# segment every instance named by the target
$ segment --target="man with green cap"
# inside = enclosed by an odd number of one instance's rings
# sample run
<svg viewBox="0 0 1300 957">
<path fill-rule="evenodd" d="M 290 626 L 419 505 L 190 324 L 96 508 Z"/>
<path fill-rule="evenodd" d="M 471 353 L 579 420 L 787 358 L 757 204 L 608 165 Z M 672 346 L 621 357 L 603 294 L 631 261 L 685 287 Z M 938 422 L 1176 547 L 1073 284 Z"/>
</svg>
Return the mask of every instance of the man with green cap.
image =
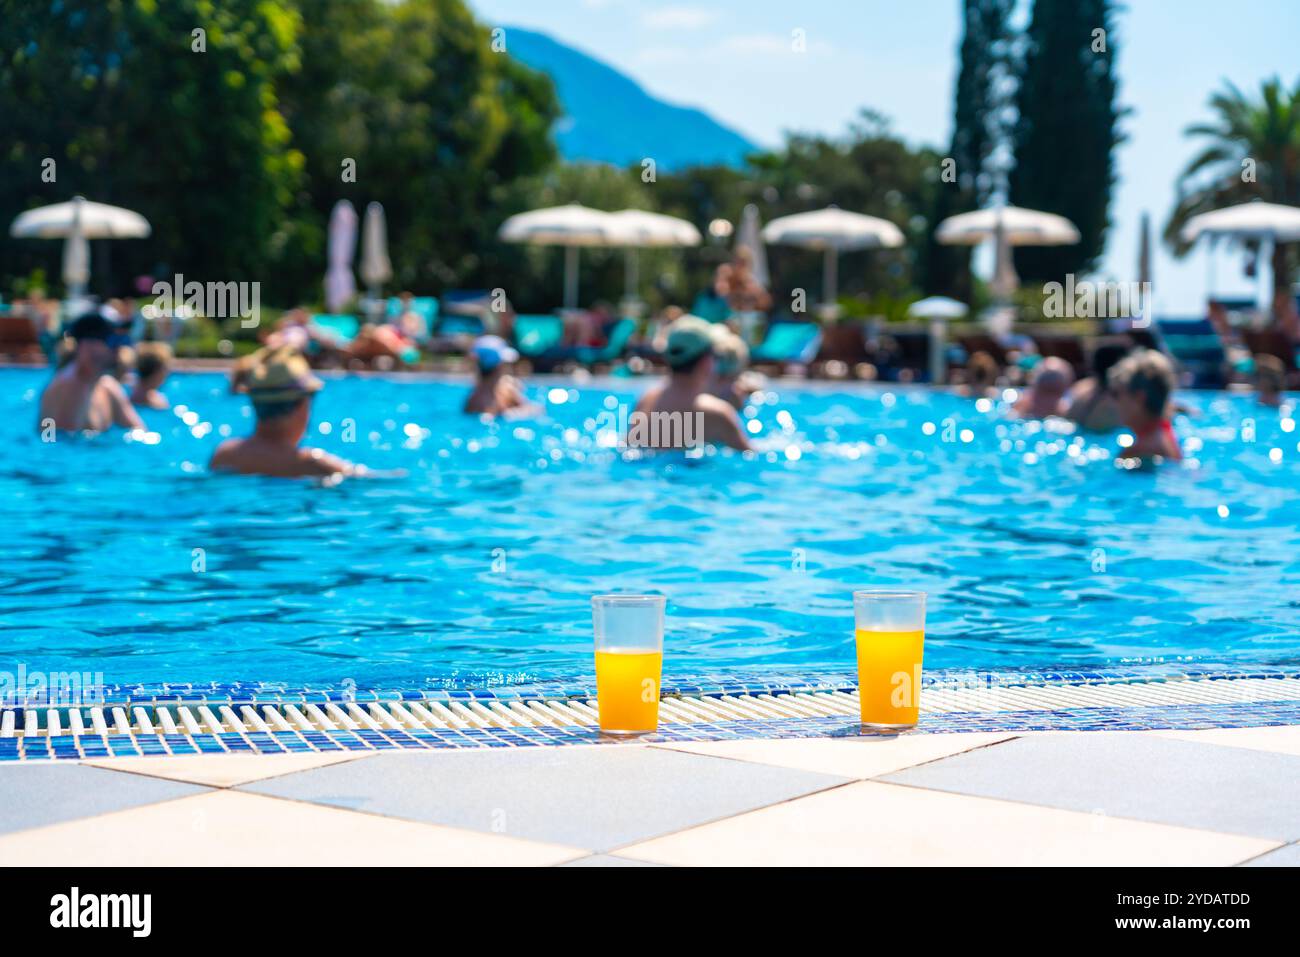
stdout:
<svg viewBox="0 0 1300 957">
<path fill-rule="evenodd" d="M 735 409 L 728 403 L 709 393 L 715 370 L 714 347 L 716 339 L 711 324 L 697 316 L 685 315 L 672 322 L 667 329 L 661 353 L 670 370 L 669 381 L 643 394 L 631 417 L 626 441 L 628 446 L 661 449 L 684 448 L 708 443 L 725 445 L 743 451 L 749 450 L 750 446 Z"/>
<path fill-rule="evenodd" d="M 323 386 L 301 355 L 290 347 L 281 347 L 268 352 L 249 369 L 246 384 L 257 422 L 253 436 L 228 440 L 216 449 L 209 464 L 210 470 L 276 477 L 339 477 L 364 473 L 364 469 L 317 449 L 299 447 L 309 424 L 311 399 Z"/>
</svg>

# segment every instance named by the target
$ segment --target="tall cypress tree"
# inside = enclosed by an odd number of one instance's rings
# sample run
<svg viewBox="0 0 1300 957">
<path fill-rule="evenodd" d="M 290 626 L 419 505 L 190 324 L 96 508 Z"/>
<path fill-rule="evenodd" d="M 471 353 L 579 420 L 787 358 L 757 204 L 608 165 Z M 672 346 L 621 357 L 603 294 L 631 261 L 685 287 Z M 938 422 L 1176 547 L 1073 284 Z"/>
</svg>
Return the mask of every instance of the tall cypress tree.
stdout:
<svg viewBox="0 0 1300 957">
<path fill-rule="evenodd" d="M 1115 181 L 1114 149 L 1124 138 L 1117 127 L 1124 111 L 1117 105 L 1116 46 L 1113 0 L 1036 0 L 1027 33 L 1016 102 L 1018 115 L 1013 131 L 1014 167 L 1009 176 L 1009 200 L 1015 205 L 1057 213 L 1075 222 L 1082 240 L 1074 246 L 1016 249 L 1016 264 L 1023 280 L 1058 281 L 1067 273 L 1085 273 L 1095 265 L 1104 250 L 1112 185 Z"/>
<path fill-rule="evenodd" d="M 954 129 L 948 156 L 954 163 L 955 180 L 938 179 L 931 216 L 933 228 L 948 216 L 985 206 L 1000 185 L 993 157 L 1005 137 L 1006 85 L 1009 68 L 1010 27 L 1007 23 L 1016 0 L 962 0 L 964 31 L 960 51 L 960 67 L 954 98 Z M 935 243 L 932 229 L 925 253 L 925 280 L 928 291 L 970 300 L 970 250 L 964 247 L 947 247 Z"/>
</svg>

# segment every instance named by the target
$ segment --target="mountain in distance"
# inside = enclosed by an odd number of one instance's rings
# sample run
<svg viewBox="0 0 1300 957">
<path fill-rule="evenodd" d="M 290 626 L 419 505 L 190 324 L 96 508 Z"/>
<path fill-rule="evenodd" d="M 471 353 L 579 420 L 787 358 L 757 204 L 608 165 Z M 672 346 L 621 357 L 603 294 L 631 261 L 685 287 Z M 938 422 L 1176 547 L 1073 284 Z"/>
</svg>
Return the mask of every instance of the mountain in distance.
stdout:
<svg viewBox="0 0 1300 957">
<path fill-rule="evenodd" d="M 507 51 L 527 66 L 551 76 L 565 115 L 554 131 L 560 154 L 569 161 L 598 161 L 620 166 L 635 165 L 650 157 L 660 169 L 675 170 L 694 165 L 741 165 L 746 155 L 759 149 L 738 132 L 727 128 L 700 110 L 668 104 L 646 93 L 635 81 L 603 62 L 540 33 L 517 27 L 506 27 Z"/>
</svg>

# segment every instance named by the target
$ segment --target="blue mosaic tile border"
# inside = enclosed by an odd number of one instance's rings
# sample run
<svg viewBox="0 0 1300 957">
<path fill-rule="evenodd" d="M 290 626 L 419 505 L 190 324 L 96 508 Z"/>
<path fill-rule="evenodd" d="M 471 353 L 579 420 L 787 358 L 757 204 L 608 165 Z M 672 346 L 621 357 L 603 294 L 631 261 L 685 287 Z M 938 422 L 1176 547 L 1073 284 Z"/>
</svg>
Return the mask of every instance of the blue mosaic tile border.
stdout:
<svg viewBox="0 0 1300 957">
<path fill-rule="evenodd" d="M 251 704 L 406 701 L 523 700 L 596 697 L 591 678 L 546 680 L 498 687 L 458 689 L 412 687 L 359 689 L 351 685 L 329 683 L 295 686 L 273 682 L 182 682 L 110 685 L 98 690 L 91 701 L 52 700 L 48 692 L 26 694 L 10 691 L 0 695 L 0 707 L 14 708 L 72 704 L 118 706 L 197 702 L 221 704 Z M 990 671 L 956 670 L 926 672 L 923 688 L 980 688 L 1162 682 L 1195 679 L 1300 678 L 1300 665 L 1249 667 L 1153 665 L 1130 669 L 1104 668 L 1067 671 Z M 675 675 L 662 686 L 667 695 L 705 695 L 781 694 L 814 690 L 855 690 L 858 682 L 855 670 L 779 674 Z"/>
<path fill-rule="evenodd" d="M 619 746 L 629 740 L 603 736 L 593 729 L 569 727 L 522 727 L 509 729 L 449 729 L 398 731 L 286 731 L 269 733 L 180 735 L 68 735 L 51 738 L 0 738 L 0 761 L 75 760 L 100 758 L 235 753 L 279 754 L 321 752 L 364 752 L 407 749 L 513 748 L 583 744 Z M 916 733 L 1136 730 L 1267 727 L 1300 724 L 1300 701 L 1236 704 L 1085 708 L 1054 711 L 973 712 L 924 715 Z M 816 718 L 732 721 L 684 725 L 666 723 L 656 733 L 633 739 L 640 743 L 700 742 L 770 738 L 849 737 L 861 734 L 859 727 L 844 716 Z"/>
</svg>

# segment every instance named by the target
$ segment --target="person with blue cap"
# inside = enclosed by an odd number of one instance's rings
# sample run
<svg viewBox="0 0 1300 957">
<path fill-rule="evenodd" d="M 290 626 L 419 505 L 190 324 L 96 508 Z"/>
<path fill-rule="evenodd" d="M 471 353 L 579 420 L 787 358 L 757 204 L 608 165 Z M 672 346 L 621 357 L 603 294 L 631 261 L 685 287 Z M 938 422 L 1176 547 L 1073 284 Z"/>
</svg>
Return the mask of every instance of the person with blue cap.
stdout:
<svg viewBox="0 0 1300 957">
<path fill-rule="evenodd" d="M 477 379 L 463 406 L 463 411 L 468 414 L 492 417 L 511 414 L 517 415 L 531 413 L 536 408 L 524 398 L 519 381 L 510 374 L 510 365 L 519 359 L 518 352 L 497 335 L 484 335 L 475 340 L 470 351 L 477 368 Z"/>
</svg>

